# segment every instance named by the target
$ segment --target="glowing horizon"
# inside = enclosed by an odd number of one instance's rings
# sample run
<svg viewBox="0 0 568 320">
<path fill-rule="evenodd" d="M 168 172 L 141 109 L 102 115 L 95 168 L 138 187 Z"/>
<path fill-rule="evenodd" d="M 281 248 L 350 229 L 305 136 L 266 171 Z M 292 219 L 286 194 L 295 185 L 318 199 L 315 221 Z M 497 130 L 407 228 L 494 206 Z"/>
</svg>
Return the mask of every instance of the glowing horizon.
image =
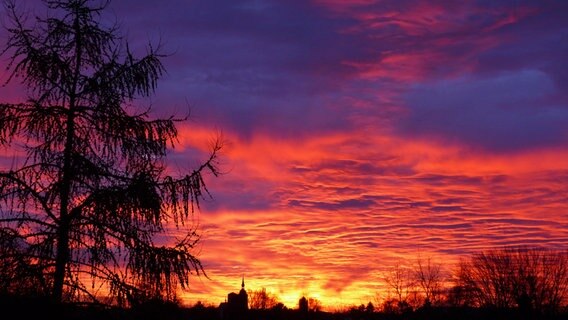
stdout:
<svg viewBox="0 0 568 320">
<path fill-rule="evenodd" d="M 172 172 L 192 170 L 206 154 L 209 142 L 221 131 L 226 143 L 221 155 L 223 176 L 206 178 L 213 199 L 204 201 L 195 219 L 202 238 L 196 251 L 209 277 L 194 277 L 190 292 L 180 292 L 184 304 L 191 305 L 199 301 L 217 306 L 229 293 L 238 291 L 244 274 L 247 290 L 267 289 L 289 308 L 296 308 L 300 296 L 315 297 L 328 309 L 375 302 L 376 293 L 386 295 L 383 274 L 397 263 L 412 265 L 419 256 L 443 263 L 449 273 L 460 258 L 483 249 L 523 245 L 568 250 L 568 65 L 565 61 L 568 54 L 568 1 L 499 1 L 472 0 L 434 4 L 416 0 L 394 1 L 365 0 L 351 1 L 323 0 L 297 1 L 244 0 L 234 1 L 169 1 L 159 5 L 147 0 L 114 0 L 105 19 L 116 19 L 134 51 L 149 41 L 162 43 L 169 54 L 163 61 L 168 72 L 154 97 L 139 102 L 141 106 L 152 105 L 156 114 L 184 113 L 189 104 L 192 112 L 191 120 L 179 126 L 179 141 L 169 158 Z M 26 93 L 12 84 L 1 89 L 5 101 L 18 101 Z M 35 0 L 21 0 L 21 7 L 42 12 Z M 0 154 L 0 164 L 9 164 L 13 156 Z"/>
<path fill-rule="evenodd" d="M 211 279 L 196 279 L 194 291 L 185 295 L 188 301 L 222 302 L 228 293 L 239 289 L 241 275 L 245 275 L 248 290 L 266 289 L 276 295 L 287 307 L 294 308 L 301 296 L 316 297 L 328 308 L 374 303 L 377 293 L 384 299 L 388 290 L 382 276 L 398 263 L 411 268 L 420 257 L 442 264 L 447 275 L 457 270 L 457 260 L 478 251 L 507 246 L 539 246 L 564 249 L 568 233 L 565 229 L 567 204 L 563 203 L 562 195 L 552 193 L 543 188 L 565 192 L 567 187 L 558 181 L 568 168 L 566 150 L 541 150 L 538 156 L 531 152 L 508 155 L 470 153 L 462 147 L 415 141 L 407 144 L 403 141 L 378 138 L 358 143 L 380 146 L 382 162 L 371 154 L 367 158 L 352 159 L 349 150 L 341 154 L 337 151 L 350 137 L 339 137 L 287 142 L 256 139 L 234 142 L 225 151 L 226 158 L 240 164 L 239 169 L 233 168 L 227 176 L 211 182 L 211 189 L 231 197 L 254 190 L 226 190 L 224 178 L 237 182 L 250 179 L 278 195 L 265 196 L 273 200 L 272 209 L 230 209 L 215 199 L 213 211 L 206 203 L 200 217 L 202 236 L 200 256 Z M 369 158 L 375 161 L 374 169 L 386 172 L 373 178 L 365 177 L 370 165 Z M 523 200 L 539 197 L 542 208 L 535 208 L 533 202 Z M 332 163 L 328 161 L 331 152 L 343 160 Z M 303 155 L 315 153 L 321 156 L 312 159 Z M 294 155 L 285 150 L 297 150 Z M 241 178 L 236 172 L 246 172 Z M 282 164 L 290 163 L 284 171 Z M 551 215 L 552 209 L 561 213 Z"/>
</svg>

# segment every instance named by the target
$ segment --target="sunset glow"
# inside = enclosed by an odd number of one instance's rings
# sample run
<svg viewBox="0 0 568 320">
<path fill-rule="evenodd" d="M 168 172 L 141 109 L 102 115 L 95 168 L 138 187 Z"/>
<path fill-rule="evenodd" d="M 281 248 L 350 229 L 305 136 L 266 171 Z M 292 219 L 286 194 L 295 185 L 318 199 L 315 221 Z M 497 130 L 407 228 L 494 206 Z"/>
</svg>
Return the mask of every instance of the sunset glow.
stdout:
<svg viewBox="0 0 568 320">
<path fill-rule="evenodd" d="M 179 294 L 188 306 L 200 301 L 214 305 L 224 302 L 229 292 L 238 291 L 243 275 L 248 291 L 264 288 L 289 307 L 296 307 L 300 296 L 317 298 L 329 309 L 374 302 L 389 295 L 383 277 L 395 264 L 413 265 L 419 257 L 442 263 L 448 278 L 459 259 L 484 249 L 522 245 L 568 250 L 568 17 L 568 0 L 442 1 L 437 5 L 418 0 L 206 1 L 177 1 L 115 0 L 105 21 L 118 20 L 133 48 L 161 40 L 164 51 L 173 54 L 163 59 L 167 72 L 153 98 L 139 101 L 141 107 L 151 105 L 156 115 L 184 114 L 189 106 L 191 119 L 179 126 L 179 140 L 169 158 L 172 173 L 190 171 L 206 156 L 212 140 L 221 135 L 225 143 L 221 153 L 221 177 L 206 177 L 212 198 L 202 202 L 195 219 L 201 239 L 195 253 L 202 262 L 207 276 L 194 277 L 191 290 Z M 12 84 L 0 89 L 5 101 L 18 100 L 25 92 Z M 42 10 L 35 0 L 17 0 L 22 9 Z M 0 163 L 7 168 L 16 157 L 0 153 Z"/>
</svg>

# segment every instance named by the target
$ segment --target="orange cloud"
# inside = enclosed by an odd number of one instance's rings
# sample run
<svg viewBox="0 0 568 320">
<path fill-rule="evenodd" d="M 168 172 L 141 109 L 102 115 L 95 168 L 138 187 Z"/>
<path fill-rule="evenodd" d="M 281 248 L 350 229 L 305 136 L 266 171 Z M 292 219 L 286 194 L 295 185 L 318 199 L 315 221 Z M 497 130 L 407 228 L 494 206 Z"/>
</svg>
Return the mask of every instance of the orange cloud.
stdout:
<svg viewBox="0 0 568 320">
<path fill-rule="evenodd" d="M 239 279 L 244 274 L 247 280 L 247 288 L 254 290 L 264 287 L 275 294 L 290 307 L 294 307 L 301 295 L 316 296 L 329 307 L 370 302 L 377 292 L 387 294 L 382 274 L 402 258 L 412 265 L 419 255 L 436 257 L 448 267 L 462 255 L 486 248 L 513 244 L 565 246 L 568 204 L 563 199 L 568 187 L 559 180 L 566 176 L 568 150 L 545 149 L 511 154 L 480 153 L 465 146 L 438 143 L 433 140 L 411 141 L 384 133 L 353 132 L 349 134 L 336 133 L 300 140 L 273 138 L 267 135 L 256 135 L 247 140 L 225 132 L 229 147 L 224 152 L 226 166 L 237 168 L 211 183 L 213 195 L 227 201 L 212 209 L 205 205 L 200 219 L 203 238 L 201 255 L 211 280 L 206 280 L 185 297 L 190 301 L 210 299 L 221 303 L 227 293 L 238 289 Z M 263 206 L 248 206 L 252 195 L 269 198 Z M 192 140 L 182 137 L 182 150 L 200 146 Z M 194 129 L 197 138 L 210 136 L 206 129 Z"/>
</svg>

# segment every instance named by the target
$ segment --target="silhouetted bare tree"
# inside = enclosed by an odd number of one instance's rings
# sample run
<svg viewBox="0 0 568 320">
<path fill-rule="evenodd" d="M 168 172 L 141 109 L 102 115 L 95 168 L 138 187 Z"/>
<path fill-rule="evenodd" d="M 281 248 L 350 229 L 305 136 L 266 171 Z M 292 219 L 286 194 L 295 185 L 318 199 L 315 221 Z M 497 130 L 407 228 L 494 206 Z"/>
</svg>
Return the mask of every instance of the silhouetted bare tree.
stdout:
<svg viewBox="0 0 568 320">
<path fill-rule="evenodd" d="M 309 299 L 308 297 L 308 310 L 311 312 L 317 312 L 321 311 L 323 307 L 321 302 L 319 299 L 310 297 Z"/>
<path fill-rule="evenodd" d="M 164 70 L 159 52 L 151 46 L 143 57 L 137 58 L 120 36 L 116 27 L 103 27 L 100 18 L 109 1 L 81 0 L 45 0 L 49 13 L 28 26 L 25 14 L 19 13 L 14 1 L 5 1 L 5 8 L 10 19 L 9 38 L 3 54 L 9 56 L 10 81 L 18 79 L 28 88 L 28 99 L 17 104 L 0 103 L 0 147 L 13 152 L 16 158 L 11 168 L 0 171 L 0 232 L 3 242 L 12 246 L 2 252 L 3 268 L 13 269 L 18 277 L 37 273 L 33 278 L 48 290 L 55 301 L 75 300 L 79 297 L 94 299 L 93 289 L 105 285 L 117 303 L 126 304 L 145 298 L 174 298 L 177 288 L 188 288 L 190 274 L 204 272 L 201 263 L 191 252 L 199 238 L 192 220 L 194 205 L 199 206 L 199 199 L 208 194 L 203 177 L 206 172 L 218 175 L 217 158 L 221 143 L 215 143 L 209 156 L 202 165 L 186 175 L 174 177 L 167 173 L 165 159 L 168 149 L 174 146 L 177 137 L 176 122 L 184 120 L 172 117 L 163 119 L 152 118 L 149 109 L 140 110 L 134 106 L 135 99 L 152 94 Z M 155 236 L 165 231 L 170 222 L 185 233 L 174 245 L 162 245 L 156 242 Z"/>
<path fill-rule="evenodd" d="M 391 312 L 396 311 L 390 309 L 395 309 L 399 312 L 403 312 L 410 308 L 409 299 L 412 292 L 414 291 L 415 283 L 414 275 L 412 274 L 411 269 L 403 267 L 400 263 L 397 263 L 385 274 L 383 278 L 389 289 L 393 289 L 396 301 L 387 300 L 384 304 L 384 308 L 391 310 Z"/>
<path fill-rule="evenodd" d="M 476 304 L 474 292 L 476 289 L 469 287 L 461 282 L 458 277 L 457 279 L 454 279 L 455 285 L 451 287 L 447 290 L 447 297 L 446 295 L 447 304 L 454 307 L 473 307 L 477 306 Z"/>
<path fill-rule="evenodd" d="M 442 289 L 444 277 L 442 271 L 441 265 L 433 262 L 429 256 L 425 261 L 421 258 L 418 259 L 414 270 L 414 275 L 417 286 L 421 289 L 424 296 L 424 305 L 429 305 L 433 303 L 438 303 L 442 295 Z"/>
<path fill-rule="evenodd" d="M 501 308 L 512 308 L 517 307 L 527 312 L 548 313 L 556 312 L 568 297 L 568 252 L 563 252 L 531 248 L 507 248 L 509 249 L 494 250 L 473 255 L 470 259 L 460 264 L 459 278 L 460 284 L 470 292 L 474 298 L 477 305 Z"/>
<path fill-rule="evenodd" d="M 249 308 L 251 309 L 264 310 L 271 309 L 278 304 L 278 298 L 273 294 L 266 291 L 266 288 L 261 288 L 263 289 L 250 291 L 248 294 L 249 304 Z"/>
</svg>

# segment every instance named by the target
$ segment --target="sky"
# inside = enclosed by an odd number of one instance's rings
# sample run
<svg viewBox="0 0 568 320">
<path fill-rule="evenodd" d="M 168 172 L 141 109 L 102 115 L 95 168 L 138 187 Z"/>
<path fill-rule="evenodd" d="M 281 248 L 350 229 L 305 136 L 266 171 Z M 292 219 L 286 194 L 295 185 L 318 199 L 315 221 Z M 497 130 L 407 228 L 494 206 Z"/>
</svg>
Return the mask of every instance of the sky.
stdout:
<svg viewBox="0 0 568 320">
<path fill-rule="evenodd" d="M 157 116 L 191 110 L 191 120 L 180 125 L 180 140 L 170 157 L 171 169 L 180 172 L 193 169 L 206 155 L 211 141 L 220 133 L 224 139 L 220 177 L 205 177 L 213 198 L 204 201 L 196 220 L 202 238 L 195 252 L 209 277 L 193 277 L 191 290 L 180 295 L 188 305 L 200 301 L 216 305 L 226 299 L 228 292 L 239 290 L 243 275 L 248 290 L 266 289 L 292 308 L 301 296 L 315 297 L 328 306 L 362 304 L 385 292 L 384 274 L 397 264 L 410 266 L 423 257 L 442 264 L 449 274 L 460 259 L 479 251 L 499 247 L 525 245 L 568 250 L 568 0 L 474 0 L 452 1 L 387 0 L 247 0 L 163 0 L 114 0 L 104 18 L 118 21 L 124 36 L 135 50 L 143 51 L 147 43 L 160 44 L 168 56 L 163 59 L 167 72 L 159 83 L 155 95 L 138 103 L 152 106 Z M 18 0 L 18 5 L 41 14 L 45 11 L 38 0 Z M 11 97 L 19 90 L 11 86 L 0 88 L 0 94 Z"/>
</svg>

